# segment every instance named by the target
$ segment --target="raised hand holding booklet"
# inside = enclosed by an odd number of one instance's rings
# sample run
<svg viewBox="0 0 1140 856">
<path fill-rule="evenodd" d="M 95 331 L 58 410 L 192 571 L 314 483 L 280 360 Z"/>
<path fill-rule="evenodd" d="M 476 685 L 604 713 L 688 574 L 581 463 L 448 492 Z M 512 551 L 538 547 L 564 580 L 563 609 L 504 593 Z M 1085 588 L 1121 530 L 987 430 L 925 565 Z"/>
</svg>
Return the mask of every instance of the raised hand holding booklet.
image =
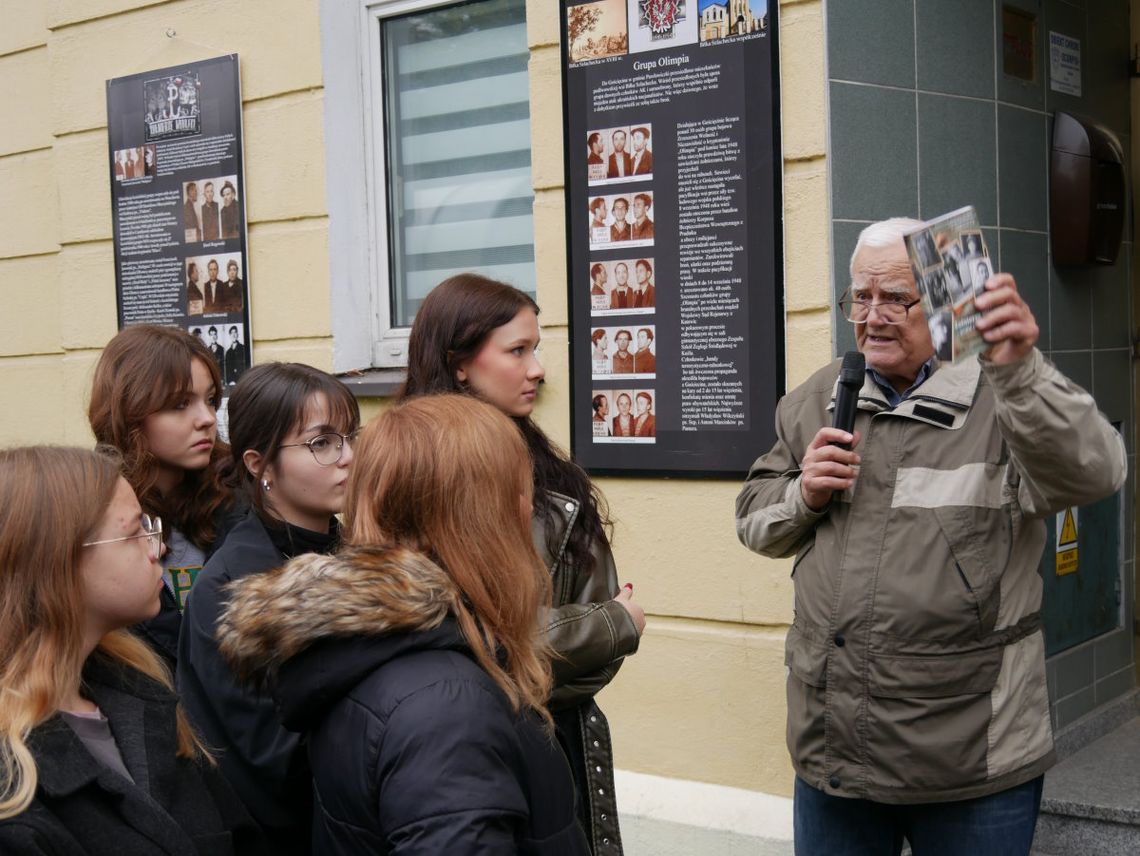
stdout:
<svg viewBox="0 0 1140 856">
<path fill-rule="evenodd" d="M 980 313 L 975 304 L 975 298 L 984 292 L 985 281 L 993 274 L 993 268 L 974 207 L 968 206 L 948 213 L 926 223 L 921 228 L 903 236 L 938 360 L 957 362 L 989 347 L 975 327 Z"/>
</svg>

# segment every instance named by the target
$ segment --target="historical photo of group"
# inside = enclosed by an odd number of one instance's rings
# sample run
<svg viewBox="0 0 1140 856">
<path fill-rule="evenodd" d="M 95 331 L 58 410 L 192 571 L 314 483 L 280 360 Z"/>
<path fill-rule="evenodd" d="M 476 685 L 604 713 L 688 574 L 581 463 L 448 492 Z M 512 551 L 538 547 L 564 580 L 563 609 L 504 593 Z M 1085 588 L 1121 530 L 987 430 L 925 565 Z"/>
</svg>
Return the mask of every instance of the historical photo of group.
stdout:
<svg viewBox="0 0 1140 856">
<path fill-rule="evenodd" d="M 644 389 L 594 389 L 592 400 L 592 436 L 594 442 L 655 442 L 656 435 L 655 426 L 654 401 L 655 391 Z"/>
<path fill-rule="evenodd" d="M 631 246 L 644 246 L 653 244 L 655 230 L 652 210 L 654 198 L 651 190 L 631 195 L 598 196 L 590 199 L 590 249 L 601 249 L 624 242 Z"/>
<path fill-rule="evenodd" d="M 207 347 L 217 364 L 225 385 L 230 386 L 236 384 L 241 375 L 249 365 L 249 351 L 245 342 L 243 326 L 239 324 L 211 323 L 196 323 L 188 325 L 187 330 Z"/>
<path fill-rule="evenodd" d="M 653 377 L 656 373 L 656 358 L 655 325 L 636 327 L 632 325 L 628 327 L 596 327 L 591 329 L 591 356 L 592 374 L 595 379 L 621 375 L 633 375 L 641 377 Z"/>
<path fill-rule="evenodd" d="M 236 174 L 185 182 L 182 186 L 183 212 L 183 221 L 186 243 L 191 243 L 239 238 L 241 229 L 241 209 L 238 193 L 238 182 Z"/>
<path fill-rule="evenodd" d="M 119 182 L 145 178 L 153 178 L 156 173 L 156 147 L 152 145 L 139 146 L 115 150 L 113 169 L 115 180 Z"/>
<path fill-rule="evenodd" d="M 567 11 L 566 40 L 570 64 L 627 54 L 629 47 L 627 23 L 626 0 L 598 0 L 570 7 Z"/>
<path fill-rule="evenodd" d="M 225 314 L 240 312 L 244 309 L 244 292 L 245 286 L 241 266 L 242 262 L 241 253 L 236 252 L 186 257 L 185 262 L 185 303 L 187 316 Z"/>
<path fill-rule="evenodd" d="M 905 240 L 937 356 L 941 360 L 958 360 L 975 353 L 985 346 L 975 326 L 979 314 L 974 299 L 984 291 L 986 281 L 993 273 L 992 263 L 981 231 L 978 227 L 974 208 L 964 208 L 932 221 L 922 228 L 906 236 Z"/>
<path fill-rule="evenodd" d="M 645 124 L 600 129 L 587 133 L 587 177 L 590 185 L 616 183 L 640 179 L 652 178 L 653 164 L 652 125 Z"/>
<path fill-rule="evenodd" d="M 633 314 L 649 314 L 655 309 L 655 285 L 654 262 L 653 258 L 640 258 L 593 262 L 589 268 L 589 275 L 592 315 L 603 315 L 616 313 Z"/>
</svg>

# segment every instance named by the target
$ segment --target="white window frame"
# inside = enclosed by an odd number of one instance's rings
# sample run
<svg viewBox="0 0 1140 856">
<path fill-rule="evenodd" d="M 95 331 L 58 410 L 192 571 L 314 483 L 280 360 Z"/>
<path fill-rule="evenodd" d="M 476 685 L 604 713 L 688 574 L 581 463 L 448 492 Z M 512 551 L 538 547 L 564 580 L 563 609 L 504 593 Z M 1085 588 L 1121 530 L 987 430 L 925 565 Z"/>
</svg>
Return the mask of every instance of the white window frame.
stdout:
<svg viewBox="0 0 1140 856">
<path fill-rule="evenodd" d="M 384 168 L 386 107 L 383 74 L 384 60 L 380 26 L 385 18 L 457 4 L 463 0 L 320 0 L 320 13 L 327 198 L 334 372 L 345 372 L 357 369 L 406 367 L 409 328 L 392 325 L 392 283 L 389 259 L 388 177 Z M 344 168 L 358 163 L 360 169 Z"/>
</svg>

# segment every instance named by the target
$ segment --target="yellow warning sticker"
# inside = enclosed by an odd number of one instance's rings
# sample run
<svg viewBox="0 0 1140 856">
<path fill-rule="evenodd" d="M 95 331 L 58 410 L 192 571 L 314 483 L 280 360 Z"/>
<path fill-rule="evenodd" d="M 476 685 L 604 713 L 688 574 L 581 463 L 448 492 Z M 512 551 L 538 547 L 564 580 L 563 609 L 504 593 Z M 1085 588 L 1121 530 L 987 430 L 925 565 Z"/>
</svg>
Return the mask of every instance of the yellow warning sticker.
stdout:
<svg viewBox="0 0 1140 856">
<path fill-rule="evenodd" d="M 1076 508 L 1068 508 L 1057 514 L 1056 529 L 1056 575 L 1061 576 L 1074 573 L 1078 570 L 1078 516 Z"/>
</svg>

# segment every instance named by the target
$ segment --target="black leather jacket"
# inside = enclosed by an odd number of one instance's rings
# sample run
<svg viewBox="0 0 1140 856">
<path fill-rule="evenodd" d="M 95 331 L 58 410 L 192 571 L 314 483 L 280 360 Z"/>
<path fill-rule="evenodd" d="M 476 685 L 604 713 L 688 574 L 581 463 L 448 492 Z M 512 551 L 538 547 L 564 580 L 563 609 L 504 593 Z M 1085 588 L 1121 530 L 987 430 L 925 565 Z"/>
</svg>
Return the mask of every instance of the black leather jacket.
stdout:
<svg viewBox="0 0 1140 856">
<path fill-rule="evenodd" d="M 553 513 L 556 537 L 548 539 L 541 516 L 536 515 L 533 524 L 534 543 L 552 576 L 553 606 L 547 624 L 548 639 L 558 656 L 553 660 L 554 687 L 550 704 L 563 742 L 578 741 L 582 746 L 582 759 L 572 748 L 567 750 L 586 817 L 587 835 L 595 855 L 623 853 L 614 790 L 612 747 L 608 723 L 592 697 L 612 680 L 625 657 L 636 652 L 639 642 L 638 630 L 627 610 L 613 599 L 620 589 L 610 545 L 603 539 L 592 542 L 590 550 L 595 560 L 592 572 L 584 575 L 568 563 L 565 549 L 580 510 L 577 500 L 549 491 L 546 498 Z"/>
</svg>

